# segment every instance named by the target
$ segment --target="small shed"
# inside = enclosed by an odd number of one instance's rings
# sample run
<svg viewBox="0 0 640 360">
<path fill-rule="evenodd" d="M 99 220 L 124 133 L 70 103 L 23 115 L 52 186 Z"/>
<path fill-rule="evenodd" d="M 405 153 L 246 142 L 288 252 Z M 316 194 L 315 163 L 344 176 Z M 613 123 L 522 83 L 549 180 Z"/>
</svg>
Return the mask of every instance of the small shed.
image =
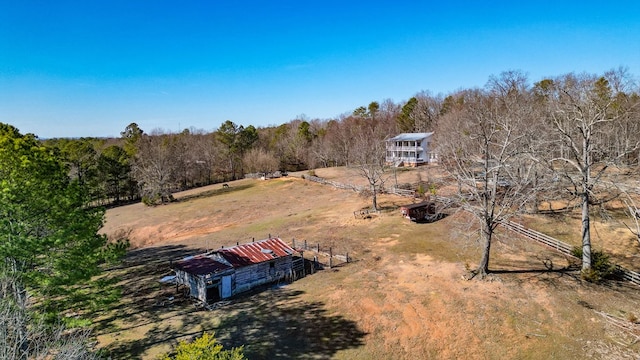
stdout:
<svg viewBox="0 0 640 360">
<path fill-rule="evenodd" d="M 202 254 L 185 258 L 173 264 L 177 284 L 188 287 L 190 296 L 205 302 L 209 302 L 227 298 L 249 290 L 257 286 L 291 278 L 293 274 L 293 257 L 295 250 L 278 238 L 271 238 L 239 245 L 227 248 L 223 248 Z"/>
<path fill-rule="evenodd" d="M 400 209 L 403 217 L 412 220 L 410 221 L 418 222 L 431 219 L 437 215 L 435 203 L 431 201 L 423 201 L 423 202 L 402 206 Z"/>
</svg>

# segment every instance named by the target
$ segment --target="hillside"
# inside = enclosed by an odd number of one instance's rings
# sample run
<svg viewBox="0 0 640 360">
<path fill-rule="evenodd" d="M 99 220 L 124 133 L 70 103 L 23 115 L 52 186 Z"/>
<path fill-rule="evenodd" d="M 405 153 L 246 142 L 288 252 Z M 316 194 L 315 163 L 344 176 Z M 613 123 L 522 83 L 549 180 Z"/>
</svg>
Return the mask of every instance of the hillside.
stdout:
<svg viewBox="0 0 640 360">
<path fill-rule="evenodd" d="M 490 267 L 494 272 L 487 281 L 465 280 L 466 269 L 479 261 L 476 237 L 468 218 L 457 214 L 431 224 L 414 224 L 400 217 L 396 207 L 411 200 L 385 194 L 379 201 L 384 211 L 370 219 L 356 219 L 352 212 L 369 207 L 369 200 L 350 191 L 338 190 L 294 177 L 270 180 L 240 180 L 223 189 L 218 185 L 179 194 L 177 203 L 150 208 L 138 204 L 108 210 L 105 234 L 128 233 L 136 250 L 130 252 L 124 267 L 113 272 L 121 276 L 124 297 L 121 305 L 96 321 L 99 345 L 113 351 L 116 358 L 152 358 L 180 340 L 213 329 L 226 347 L 244 344 L 247 355 L 252 359 L 291 358 L 381 359 L 456 358 L 483 359 L 527 358 L 535 359 L 592 357 L 598 359 L 639 358 L 637 317 L 640 294 L 638 288 L 622 282 L 597 285 L 581 282 L 577 273 L 565 269 L 570 260 L 544 247 L 521 240 L 509 233 L 499 233 Z M 338 252 L 347 252 L 356 260 L 351 264 L 322 271 L 287 285 L 236 299 L 213 311 L 199 310 L 175 294 L 175 288 L 160 286 L 157 280 L 168 272 L 169 262 L 197 250 L 265 238 L 271 233 L 289 242 L 293 238 L 332 247 Z M 428 176 L 423 173 L 401 172 L 399 182 Z M 318 170 L 318 175 L 338 180 L 342 175 L 334 170 Z M 625 331 L 614 325 L 612 317 L 618 319 L 633 331 Z"/>
</svg>

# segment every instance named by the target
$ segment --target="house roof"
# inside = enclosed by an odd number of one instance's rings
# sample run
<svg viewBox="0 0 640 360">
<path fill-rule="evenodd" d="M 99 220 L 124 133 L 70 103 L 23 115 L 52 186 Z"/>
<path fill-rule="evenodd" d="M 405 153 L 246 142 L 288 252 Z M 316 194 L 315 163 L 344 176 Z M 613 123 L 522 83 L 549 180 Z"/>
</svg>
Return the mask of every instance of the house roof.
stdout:
<svg viewBox="0 0 640 360">
<path fill-rule="evenodd" d="M 232 268 L 231 266 L 216 260 L 206 254 L 199 254 L 199 255 L 187 257 L 173 264 L 175 269 L 181 270 L 196 275 L 202 275 L 214 273 L 230 269 Z"/>
<path fill-rule="evenodd" d="M 294 250 L 278 238 L 271 238 L 254 242 L 221 249 L 206 253 L 188 257 L 174 263 L 174 268 L 180 270 L 196 275 L 201 275 L 210 274 L 223 271 L 234 268 L 238 268 L 271 260 L 292 255 Z"/>
<path fill-rule="evenodd" d="M 425 138 L 431 137 L 433 135 L 433 131 L 428 133 L 402 133 L 394 137 L 389 139 L 388 141 L 416 141 L 421 140 Z"/>
<path fill-rule="evenodd" d="M 228 248 L 224 248 L 214 251 L 219 254 L 235 268 L 259 263 L 275 259 L 292 255 L 294 251 L 291 247 L 286 244 L 280 238 L 272 238 L 245 244 L 243 244 Z"/>
</svg>

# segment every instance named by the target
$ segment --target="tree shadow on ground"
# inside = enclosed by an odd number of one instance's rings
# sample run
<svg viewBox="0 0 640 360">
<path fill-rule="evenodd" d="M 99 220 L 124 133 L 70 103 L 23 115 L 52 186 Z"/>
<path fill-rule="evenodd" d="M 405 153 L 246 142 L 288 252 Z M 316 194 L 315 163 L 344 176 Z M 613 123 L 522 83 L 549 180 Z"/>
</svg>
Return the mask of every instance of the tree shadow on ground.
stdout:
<svg viewBox="0 0 640 360">
<path fill-rule="evenodd" d="M 181 312 L 175 314 L 181 316 L 182 321 L 176 326 L 158 319 L 139 340 L 120 341 L 105 349 L 113 359 L 125 359 L 140 358 L 151 346 L 170 342 L 173 347 L 181 339 L 191 340 L 205 332 L 215 332 L 216 337 L 226 349 L 243 345 L 245 354 L 250 359 L 323 359 L 332 357 L 337 351 L 363 346 L 366 333 L 360 330 L 355 322 L 338 315 L 330 314 L 322 302 L 314 301 L 310 302 L 300 299 L 304 292 L 273 285 L 269 288 L 257 290 L 246 295 L 223 302 L 213 310 L 209 311 L 185 305 Z"/>
<path fill-rule="evenodd" d="M 497 265 L 491 266 L 488 273 L 496 275 L 512 275 L 516 276 L 529 275 L 533 278 L 550 283 L 562 278 L 566 278 L 575 280 L 580 278 L 580 267 L 572 263 L 561 266 L 553 263 L 553 259 L 542 259 L 539 264 L 532 260 L 518 261 L 513 260 L 509 261 L 499 261 Z"/>
<path fill-rule="evenodd" d="M 490 269 L 489 272 L 491 274 L 498 274 L 507 275 L 511 274 L 515 275 L 520 274 L 529 274 L 533 276 L 552 275 L 556 278 L 560 278 L 566 276 L 575 279 L 579 278 L 580 274 L 579 269 L 572 268 L 556 269 L 534 269 L 529 268 L 529 269 L 510 270 L 504 269 Z"/>
<path fill-rule="evenodd" d="M 94 331 L 99 334 L 104 334 L 124 330 L 113 323 L 115 319 L 134 319 L 138 317 L 145 317 L 146 322 L 152 322 L 160 319 L 161 308 L 167 305 L 167 299 L 173 297 L 176 305 L 185 299 L 176 297 L 175 285 L 163 284 L 159 281 L 165 276 L 172 275 L 171 262 L 204 251 L 200 249 L 189 248 L 183 245 L 166 245 L 133 250 L 128 252 L 121 264 L 108 270 L 108 275 L 117 277 L 119 281 L 117 285 L 121 292 L 121 300 L 116 304 L 107 308 L 103 311 L 99 320 L 94 322 Z"/>
<path fill-rule="evenodd" d="M 215 332 L 216 336 L 226 348 L 244 345 L 248 359 L 306 359 L 329 358 L 338 351 L 363 345 L 364 332 L 359 330 L 356 323 L 341 316 L 330 314 L 322 302 L 302 300 L 303 292 L 280 285 L 265 286 L 223 302 L 210 311 L 195 306 L 191 299 L 177 292 L 175 285 L 161 285 L 158 280 L 170 273 L 170 259 L 174 261 L 202 251 L 179 245 L 169 245 L 133 250 L 128 254 L 122 266 L 114 270 L 120 274 L 123 299 L 118 305 L 111 308 L 102 319 L 94 323 L 96 335 L 109 335 L 117 340 L 103 350 L 113 359 L 140 359 L 151 347 L 167 343 L 173 346 L 181 339 L 189 340 L 198 336 L 204 331 Z M 131 340 L 129 332 L 135 332 L 135 338 Z"/>
<path fill-rule="evenodd" d="M 191 331 L 182 331 L 173 326 L 161 322 L 157 322 L 145 332 L 143 337 L 139 339 L 119 341 L 104 349 L 104 352 L 107 353 L 110 359 L 140 359 L 145 352 L 151 347 L 168 342 L 173 342 L 177 343 L 177 340 L 187 338 L 191 339 L 201 335 L 202 331 L 193 329 L 199 329 L 199 317 L 190 317 L 190 320 L 182 324 L 181 328 L 184 329 L 190 327 Z"/>
<path fill-rule="evenodd" d="M 429 216 L 425 219 L 418 220 L 414 221 L 419 224 L 428 224 L 436 222 L 446 218 L 449 215 L 445 213 L 438 213 L 433 215 Z"/>
<path fill-rule="evenodd" d="M 233 347 L 244 345 L 247 357 L 251 359 L 307 359 L 330 358 L 338 351 L 363 346 L 366 333 L 360 330 L 355 322 L 338 315 L 330 314 L 323 303 L 318 301 L 305 301 L 301 299 L 302 291 L 280 287 L 249 296 L 245 296 L 234 301 L 232 305 L 220 312 L 221 323 L 216 332 L 218 338 L 227 346 Z"/>
<path fill-rule="evenodd" d="M 206 198 L 224 194 L 245 190 L 254 186 L 254 184 L 248 183 L 250 184 L 234 185 L 235 186 L 222 187 L 218 189 L 214 189 L 201 192 L 178 197 L 174 202 L 184 202 L 196 199 Z"/>
</svg>

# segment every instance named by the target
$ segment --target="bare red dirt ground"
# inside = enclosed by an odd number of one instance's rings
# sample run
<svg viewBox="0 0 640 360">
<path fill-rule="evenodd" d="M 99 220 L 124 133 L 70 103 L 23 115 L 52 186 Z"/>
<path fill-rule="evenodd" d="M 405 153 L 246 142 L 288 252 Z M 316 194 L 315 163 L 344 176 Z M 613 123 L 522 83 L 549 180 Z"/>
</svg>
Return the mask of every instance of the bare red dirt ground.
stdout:
<svg viewBox="0 0 640 360">
<path fill-rule="evenodd" d="M 95 320 L 100 347 L 110 350 L 115 358 L 153 358 L 173 346 L 178 339 L 187 339 L 204 331 L 214 331 L 225 346 L 245 345 L 245 351 L 251 359 L 431 359 L 552 359 L 585 358 L 603 359 L 638 358 L 640 354 L 635 331 L 640 299 L 638 288 L 625 283 L 597 285 L 582 282 L 575 271 L 565 271 L 570 259 L 508 233 L 501 233 L 493 247 L 491 267 L 495 272 L 486 281 L 466 280 L 467 270 L 479 260 L 476 236 L 464 226 L 470 220 L 458 213 L 432 224 L 416 224 L 400 217 L 396 207 L 412 200 L 388 195 L 379 197 L 383 211 L 369 219 L 354 218 L 353 211 L 368 208 L 370 200 L 346 190 L 338 190 L 293 177 L 266 181 L 246 180 L 231 183 L 230 190 L 217 185 L 178 194 L 178 202 L 153 208 L 139 204 L 108 210 L 105 234 L 128 233 L 134 247 L 123 267 L 113 271 L 122 278 L 123 300 L 119 307 Z M 212 311 L 199 310 L 175 293 L 175 288 L 159 285 L 158 279 L 169 272 L 168 262 L 197 250 L 265 238 L 270 234 L 280 236 L 286 241 L 297 239 L 334 247 L 336 252 L 349 252 L 355 262 L 323 271 L 284 286 L 240 297 Z M 402 172 L 399 181 L 412 182 L 430 177 L 426 172 Z M 318 176 L 345 180 L 343 171 L 317 169 Z M 607 315 L 629 324 L 630 331 L 620 329 Z M 544 263 L 554 265 L 550 272 Z"/>
</svg>

